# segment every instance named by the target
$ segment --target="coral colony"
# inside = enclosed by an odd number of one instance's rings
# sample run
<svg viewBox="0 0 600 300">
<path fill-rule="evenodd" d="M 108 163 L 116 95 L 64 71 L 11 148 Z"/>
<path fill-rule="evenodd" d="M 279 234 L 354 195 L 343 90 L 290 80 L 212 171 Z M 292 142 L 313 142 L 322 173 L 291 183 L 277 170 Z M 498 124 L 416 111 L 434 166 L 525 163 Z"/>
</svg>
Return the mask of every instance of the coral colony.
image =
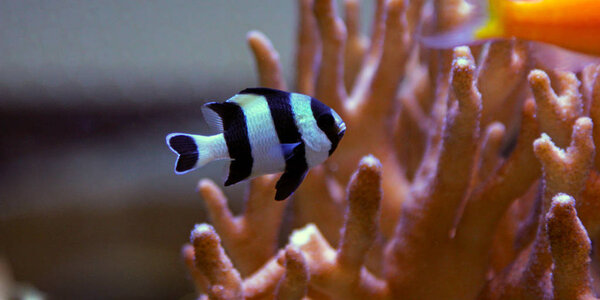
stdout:
<svg viewBox="0 0 600 300">
<path fill-rule="evenodd" d="M 358 0 L 345 0 L 345 22 L 339 17 L 333 0 L 299 0 L 297 67 L 295 91 L 318 98 L 339 113 L 349 128 L 342 143 L 325 165 L 312 169 L 293 198 L 283 202 L 273 201 L 277 176 L 269 175 L 252 180 L 243 215 L 233 216 L 219 186 L 208 180 L 201 180 L 198 188 L 210 212 L 213 225 L 199 224 L 191 231 L 191 244 L 183 247 L 183 255 L 201 299 L 537 299 L 594 299 L 595 257 L 591 257 L 591 240 L 600 236 L 600 158 L 594 149 L 600 142 L 600 109 L 600 67 L 590 66 L 578 74 L 535 68 L 527 42 L 510 40 L 440 51 L 420 48 L 415 32 L 425 18 L 433 19 L 438 29 L 449 29 L 465 20 L 471 11 L 465 0 L 434 0 L 431 17 L 421 18 L 423 0 L 378 0 L 370 40 L 358 31 Z M 252 31 L 247 38 L 256 59 L 261 86 L 287 90 L 276 51 L 264 35 Z M 296 228 L 280 251 L 277 242 L 286 202 L 291 202 Z"/>
</svg>

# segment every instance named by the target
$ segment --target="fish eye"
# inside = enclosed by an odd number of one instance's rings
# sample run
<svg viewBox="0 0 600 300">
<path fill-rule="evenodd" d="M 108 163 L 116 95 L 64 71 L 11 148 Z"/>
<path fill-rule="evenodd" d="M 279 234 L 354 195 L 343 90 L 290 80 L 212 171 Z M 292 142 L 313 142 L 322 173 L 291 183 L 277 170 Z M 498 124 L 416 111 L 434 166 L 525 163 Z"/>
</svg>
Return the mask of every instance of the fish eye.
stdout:
<svg viewBox="0 0 600 300">
<path fill-rule="evenodd" d="M 335 126 L 336 124 L 334 117 L 330 114 L 327 113 L 320 115 L 317 121 L 318 126 L 321 128 L 329 128 Z"/>
</svg>

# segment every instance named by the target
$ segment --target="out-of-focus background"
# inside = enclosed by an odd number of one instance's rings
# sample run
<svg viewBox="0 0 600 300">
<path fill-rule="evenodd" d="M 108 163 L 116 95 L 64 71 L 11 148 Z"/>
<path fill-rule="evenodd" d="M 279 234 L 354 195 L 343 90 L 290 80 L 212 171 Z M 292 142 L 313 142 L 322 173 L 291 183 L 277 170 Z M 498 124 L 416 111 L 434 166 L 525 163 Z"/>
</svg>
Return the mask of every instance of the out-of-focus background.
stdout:
<svg viewBox="0 0 600 300">
<path fill-rule="evenodd" d="M 191 297 L 193 289 L 179 255 L 180 246 L 186 242 L 194 223 L 206 221 L 204 206 L 195 189 L 198 178 L 210 176 L 220 183 L 225 175 L 224 164 L 214 163 L 199 171 L 180 176 L 173 174 L 175 155 L 168 150 L 163 138 L 170 132 L 208 133 L 199 112 L 203 102 L 225 100 L 243 88 L 256 85 L 254 62 L 245 42 L 246 32 L 256 28 L 267 34 L 279 52 L 288 82 L 292 84 L 297 0 L 131 1 L 110 0 L 102 1 L 19 1 L 0 1 L 0 258 L 11 268 L 10 276 L 22 286 L 31 285 L 48 297 L 58 299 L 174 299 Z M 224 190 L 231 197 L 233 210 L 239 212 L 244 183 Z M 372 14 L 372 3 L 364 3 L 363 20 Z"/>
</svg>

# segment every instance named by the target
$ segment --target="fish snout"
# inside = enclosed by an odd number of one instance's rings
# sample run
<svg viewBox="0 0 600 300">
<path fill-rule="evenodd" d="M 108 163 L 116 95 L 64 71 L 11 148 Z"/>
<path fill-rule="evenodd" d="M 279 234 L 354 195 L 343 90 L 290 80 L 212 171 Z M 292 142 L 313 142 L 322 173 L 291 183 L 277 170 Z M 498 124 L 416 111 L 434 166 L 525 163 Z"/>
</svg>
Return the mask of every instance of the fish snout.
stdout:
<svg viewBox="0 0 600 300">
<path fill-rule="evenodd" d="M 338 129 L 338 136 L 340 140 L 344 135 L 346 131 L 346 127 L 345 123 L 342 122 L 339 126 Z"/>
</svg>

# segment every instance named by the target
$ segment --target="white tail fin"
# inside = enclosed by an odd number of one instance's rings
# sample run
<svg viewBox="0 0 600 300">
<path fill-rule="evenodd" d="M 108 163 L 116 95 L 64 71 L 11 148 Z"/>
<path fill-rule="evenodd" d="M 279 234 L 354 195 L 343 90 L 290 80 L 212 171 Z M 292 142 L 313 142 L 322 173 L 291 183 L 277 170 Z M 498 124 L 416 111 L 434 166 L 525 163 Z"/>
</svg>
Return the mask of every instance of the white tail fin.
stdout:
<svg viewBox="0 0 600 300">
<path fill-rule="evenodd" d="M 214 160 L 213 153 L 210 148 L 211 146 L 211 137 L 199 135 L 195 135 L 179 133 L 172 133 L 166 136 L 167 144 L 174 153 L 179 154 L 175 165 L 175 174 L 183 174 L 195 169 L 203 166 L 213 160 Z"/>
</svg>

